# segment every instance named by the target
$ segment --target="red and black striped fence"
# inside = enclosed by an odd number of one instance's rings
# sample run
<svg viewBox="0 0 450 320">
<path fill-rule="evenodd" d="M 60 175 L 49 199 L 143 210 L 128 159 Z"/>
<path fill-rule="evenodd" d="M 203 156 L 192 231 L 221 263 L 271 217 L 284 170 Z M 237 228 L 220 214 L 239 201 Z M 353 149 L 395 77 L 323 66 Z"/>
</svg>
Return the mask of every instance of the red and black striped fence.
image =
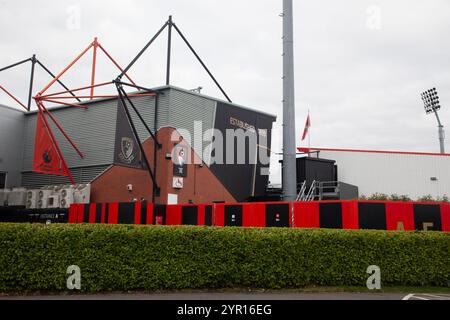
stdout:
<svg viewBox="0 0 450 320">
<path fill-rule="evenodd" d="M 96 204 L 75 204 L 70 207 L 68 223 L 78 223 L 170 225 L 229 226 L 256 227 L 332 228 L 339 229 L 415 230 L 421 230 L 450 231 L 450 204 L 446 203 L 390 202 L 378 201 L 321 201 L 317 202 L 279 202 L 257 203 L 230 203 L 203 205 L 154 205 L 148 202 Z"/>
</svg>

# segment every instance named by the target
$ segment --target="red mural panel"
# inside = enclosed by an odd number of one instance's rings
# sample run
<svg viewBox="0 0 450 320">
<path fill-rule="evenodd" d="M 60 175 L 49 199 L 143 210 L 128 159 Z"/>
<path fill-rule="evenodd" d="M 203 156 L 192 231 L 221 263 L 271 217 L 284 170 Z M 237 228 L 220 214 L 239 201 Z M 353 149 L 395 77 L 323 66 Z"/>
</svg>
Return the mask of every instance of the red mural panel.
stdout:
<svg viewBox="0 0 450 320">
<path fill-rule="evenodd" d="M 71 204 L 69 208 L 68 223 L 71 224 L 75 224 L 77 223 L 78 215 L 78 205 L 76 204 Z"/>
<path fill-rule="evenodd" d="M 252 227 L 253 225 L 253 205 L 251 204 L 242 204 L 242 226 L 245 227 Z"/>
<path fill-rule="evenodd" d="M 89 207 L 89 224 L 95 224 L 96 211 L 96 207 L 97 207 L 95 203 L 91 203 Z"/>
<path fill-rule="evenodd" d="M 441 219 L 442 231 L 446 232 L 450 232 L 450 204 L 442 204 L 440 205 L 441 211 Z"/>
<path fill-rule="evenodd" d="M 213 224 L 213 225 L 218 226 L 224 226 L 225 222 L 224 205 L 225 204 L 215 204 L 215 220 Z"/>
<path fill-rule="evenodd" d="M 166 208 L 166 225 L 181 225 L 182 223 L 182 205 L 168 205 Z"/>
<path fill-rule="evenodd" d="M 134 218 L 134 223 L 139 225 L 140 223 L 141 225 L 141 212 L 142 204 L 141 202 L 137 202 L 135 203 Z"/>
<path fill-rule="evenodd" d="M 257 227 L 265 227 L 266 221 L 266 213 L 265 215 L 266 209 L 266 204 L 264 203 L 254 203 L 253 205 L 252 203 L 253 209 L 253 213 L 252 226 Z"/>
<path fill-rule="evenodd" d="M 351 229 L 355 230 L 359 229 L 358 205 L 358 201 L 343 201 L 342 204 L 342 228 L 345 229 Z"/>
<path fill-rule="evenodd" d="M 83 224 L 84 214 L 85 205 L 83 204 L 78 204 L 77 207 L 78 207 L 77 210 L 77 223 L 79 224 Z"/>
<path fill-rule="evenodd" d="M 105 224 L 105 220 L 106 212 L 107 204 L 103 203 L 102 205 L 101 220 L 101 224 Z"/>
<path fill-rule="evenodd" d="M 146 224 L 148 225 L 152 225 L 153 223 L 153 204 L 151 203 L 147 203 L 146 220 Z"/>
<path fill-rule="evenodd" d="M 294 221 L 295 227 L 300 228 L 320 228 L 319 215 L 319 202 L 295 202 L 294 205 Z"/>
<path fill-rule="evenodd" d="M 119 204 L 117 203 L 110 203 L 109 206 L 108 223 L 109 224 L 118 224 L 118 214 Z"/>
<path fill-rule="evenodd" d="M 403 226 L 406 231 L 411 231 L 415 230 L 414 221 L 414 211 L 412 202 L 386 202 L 386 226 L 387 230 L 398 230 Z"/>
<path fill-rule="evenodd" d="M 198 225 L 200 226 L 204 226 L 205 224 L 205 205 L 199 205 L 198 208 Z"/>
</svg>

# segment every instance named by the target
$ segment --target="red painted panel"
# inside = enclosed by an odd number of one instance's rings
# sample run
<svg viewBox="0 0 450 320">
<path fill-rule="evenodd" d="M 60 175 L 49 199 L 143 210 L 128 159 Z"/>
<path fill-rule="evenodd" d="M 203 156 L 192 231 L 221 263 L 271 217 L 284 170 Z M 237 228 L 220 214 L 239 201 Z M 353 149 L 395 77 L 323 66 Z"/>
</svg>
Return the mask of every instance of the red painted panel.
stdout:
<svg viewBox="0 0 450 320">
<path fill-rule="evenodd" d="M 153 203 L 147 203 L 146 221 L 147 226 L 148 225 L 152 225 L 153 223 Z"/>
<path fill-rule="evenodd" d="M 76 224 L 77 222 L 78 209 L 78 205 L 76 204 L 71 204 L 69 210 L 68 223 L 71 224 Z"/>
<path fill-rule="evenodd" d="M 253 212 L 253 204 L 242 204 L 242 226 L 245 227 L 251 227 L 254 225 Z"/>
<path fill-rule="evenodd" d="M 101 224 L 105 224 L 106 208 L 107 204 L 103 203 L 102 205 L 101 220 Z"/>
<path fill-rule="evenodd" d="M 77 223 L 82 224 L 83 224 L 84 216 L 84 211 L 85 205 L 83 204 L 78 204 L 77 207 L 78 205 L 77 216 Z"/>
<path fill-rule="evenodd" d="M 182 205 L 168 205 L 166 208 L 166 225 L 181 225 L 182 223 Z"/>
<path fill-rule="evenodd" d="M 358 205 L 358 201 L 343 201 L 342 204 L 342 228 L 345 229 L 351 229 L 355 230 L 359 229 Z"/>
<path fill-rule="evenodd" d="M 215 221 L 213 221 L 213 225 L 218 226 L 224 226 L 225 220 L 224 208 L 224 204 L 215 204 Z"/>
<path fill-rule="evenodd" d="M 137 225 L 141 224 L 141 212 L 142 204 L 141 202 L 137 202 L 135 203 L 134 220 L 134 224 L 138 224 Z"/>
<path fill-rule="evenodd" d="M 266 223 L 266 204 L 264 203 L 256 203 L 252 204 L 253 208 L 252 221 L 252 226 L 257 227 L 265 227 Z"/>
<path fill-rule="evenodd" d="M 443 203 L 440 205 L 441 209 L 441 219 L 442 231 L 446 232 L 450 232 L 450 204 L 447 204 Z"/>
<path fill-rule="evenodd" d="M 95 224 L 96 210 L 96 205 L 95 203 L 91 203 L 89 207 L 89 224 Z"/>
<path fill-rule="evenodd" d="M 403 223 L 403 225 L 406 231 L 411 231 L 415 230 L 414 221 L 414 213 L 413 204 L 415 203 L 409 202 L 386 202 L 386 224 L 387 230 L 398 230 L 399 223 Z"/>
<path fill-rule="evenodd" d="M 198 225 L 200 226 L 204 226 L 205 224 L 205 205 L 198 205 Z"/>
<path fill-rule="evenodd" d="M 119 203 L 110 203 L 109 206 L 108 220 L 108 224 L 118 224 L 118 215 Z"/>
<path fill-rule="evenodd" d="M 300 228 L 320 228 L 319 215 L 319 202 L 295 202 L 294 205 L 294 219 L 295 227 Z"/>
</svg>

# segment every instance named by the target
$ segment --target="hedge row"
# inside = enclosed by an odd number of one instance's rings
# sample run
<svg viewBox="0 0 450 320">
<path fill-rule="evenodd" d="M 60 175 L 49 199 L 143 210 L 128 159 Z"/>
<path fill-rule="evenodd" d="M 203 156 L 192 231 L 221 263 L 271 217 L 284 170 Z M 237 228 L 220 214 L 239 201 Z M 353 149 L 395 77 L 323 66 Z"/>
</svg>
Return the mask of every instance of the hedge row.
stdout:
<svg viewBox="0 0 450 320">
<path fill-rule="evenodd" d="M 369 265 L 378 265 L 381 269 L 383 285 L 450 287 L 450 234 L 437 232 L 408 232 L 278 229 L 265 228 L 261 229 L 196 227 L 81 225 L 56 225 L 0 224 L 0 291 L 43 290 L 55 291 L 66 290 L 67 266 L 78 265 L 81 269 L 81 285 L 83 291 L 182 289 L 187 288 L 219 288 L 234 287 L 289 288 L 313 285 L 334 286 L 339 285 L 364 286 L 368 277 L 366 270 Z"/>
</svg>

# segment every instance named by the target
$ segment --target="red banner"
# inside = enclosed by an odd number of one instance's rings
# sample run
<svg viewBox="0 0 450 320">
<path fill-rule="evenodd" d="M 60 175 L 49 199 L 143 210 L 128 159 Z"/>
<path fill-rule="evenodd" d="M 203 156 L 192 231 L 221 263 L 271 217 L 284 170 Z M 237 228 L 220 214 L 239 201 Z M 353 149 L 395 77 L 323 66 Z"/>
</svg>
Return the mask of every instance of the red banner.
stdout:
<svg viewBox="0 0 450 320">
<path fill-rule="evenodd" d="M 43 118 L 44 115 L 40 112 L 38 112 L 36 127 L 35 144 L 35 148 L 33 166 L 33 171 L 38 173 L 49 174 L 64 176 L 68 176 L 67 168 L 66 170 L 63 162 L 58 153 L 55 145 L 50 135 L 49 130 L 46 125 Z"/>
</svg>

